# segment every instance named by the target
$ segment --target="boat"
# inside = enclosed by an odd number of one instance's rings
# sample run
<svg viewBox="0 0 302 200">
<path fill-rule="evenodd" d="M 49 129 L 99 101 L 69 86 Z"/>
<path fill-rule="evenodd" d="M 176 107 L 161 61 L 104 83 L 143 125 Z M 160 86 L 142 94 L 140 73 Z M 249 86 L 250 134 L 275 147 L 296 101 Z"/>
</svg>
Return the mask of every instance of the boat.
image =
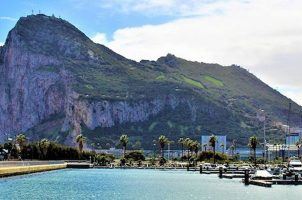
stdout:
<svg viewBox="0 0 302 200">
<path fill-rule="evenodd" d="M 295 159 L 290 159 L 290 160 L 288 164 L 289 171 L 293 172 L 302 173 L 302 162 L 298 159 L 297 159 L 293 158 Z"/>
<path fill-rule="evenodd" d="M 273 176 L 273 175 L 266 170 L 256 170 L 255 174 L 251 177 L 251 179 L 256 180 L 272 180 Z"/>
</svg>

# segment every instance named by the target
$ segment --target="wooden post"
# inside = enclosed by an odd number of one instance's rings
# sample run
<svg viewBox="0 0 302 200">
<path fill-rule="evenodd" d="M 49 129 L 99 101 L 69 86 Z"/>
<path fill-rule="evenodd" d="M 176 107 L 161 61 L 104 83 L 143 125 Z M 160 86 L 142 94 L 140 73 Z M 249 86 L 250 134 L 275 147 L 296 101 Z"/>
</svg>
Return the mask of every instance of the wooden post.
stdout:
<svg viewBox="0 0 302 200">
<path fill-rule="evenodd" d="M 295 179 L 295 184 L 298 184 L 298 178 L 299 180 L 298 175 L 298 173 L 296 173 L 294 177 Z"/>
<path fill-rule="evenodd" d="M 189 171 L 189 163 L 187 166 L 187 171 Z"/>
<path fill-rule="evenodd" d="M 245 174 L 244 179 L 245 185 L 249 185 L 249 171 L 247 168 L 244 172 L 244 176 Z"/>
<path fill-rule="evenodd" d="M 283 173 L 283 180 L 286 180 L 286 173 Z"/>
<path fill-rule="evenodd" d="M 202 173 L 203 168 L 202 170 L 203 167 L 202 164 L 200 164 L 200 171 L 199 169 L 200 173 L 201 175 Z"/>
<path fill-rule="evenodd" d="M 223 171 L 222 167 L 219 167 L 219 178 L 222 178 Z"/>
</svg>

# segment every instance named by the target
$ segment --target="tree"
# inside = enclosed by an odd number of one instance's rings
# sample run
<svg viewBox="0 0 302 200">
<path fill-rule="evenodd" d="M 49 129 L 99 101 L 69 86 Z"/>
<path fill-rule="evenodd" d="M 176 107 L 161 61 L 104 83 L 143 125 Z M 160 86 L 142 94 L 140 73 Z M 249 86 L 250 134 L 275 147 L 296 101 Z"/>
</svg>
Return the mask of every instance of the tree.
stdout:
<svg viewBox="0 0 302 200">
<path fill-rule="evenodd" d="M 180 137 L 182 138 L 179 138 L 178 142 L 181 146 L 181 148 L 182 156 L 180 157 L 183 157 L 184 143 L 184 138 Z"/>
<path fill-rule="evenodd" d="M 86 141 L 86 137 L 85 137 L 81 134 L 76 137 L 76 141 L 78 144 L 79 150 L 81 154 L 83 152 L 83 148 L 84 144 Z"/>
<path fill-rule="evenodd" d="M 214 165 L 216 162 L 215 157 L 216 151 L 216 147 L 217 137 L 215 135 L 211 135 L 213 136 L 210 136 L 209 143 L 213 150 L 213 155 Z"/>
<path fill-rule="evenodd" d="M 190 138 L 186 138 L 184 141 L 184 145 L 187 149 L 187 157 L 189 160 L 190 155 L 189 154 L 192 141 Z"/>
<path fill-rule="evenodd" d="M 203 144 L 204 150 L 205 152 L 207 149 L 207 144 Z"/>
<path fill-rule="evenodd" d="M 16 138 L 16 142 L 19 146 L 20 148 L 21 153 L 23 149 L 26 144 L 27 140 L 26 136 L 25 135 L 21 133 L 22 134 L 17 135 Z"/>
<path fill-rule="evenodd" d="M 275 161 L 277 158 L 277 144 L 275 143 L 272 145 L 274 146 L 275 154 Z"/>
<path fill-rule="evenodd" d="M 129 139 L 127 135 L 125 134 L 124 134 L 120 136 L 120 144 L 122 145 L 123 149 L 123 156 L 125 159 L 126 148 L 129 141 Z"/>
<path fill-rule="evenodd" d="M 45 159 L 48 151 L 48 146 L 49 148 L 50 142 L 46 139 L 45 138 L 41 140 L 38 144 L 39 148 L 42 153 L 43 158 Z"/>
<path fill-rule="evenodd" d="M 130 151 L 132 152 L 128 152 L 125 154 L 125 158 L 128 160 L 139 161 L 144 161 L 145 159 L 145 157 L 142 151 Z"/>
<path fill-rule="evenodd" d="M 221 143 L 220 147 L 222 148 L 223 154 L 225 153 L 224 150 L 225 144 L 223 143 Z"/>
<path fill-rule="evenodd" d="M 198 152 L 200 147 L 200 145 L 198 141 L 193 141 L 191 144 L 192 148 L 195 153 L 197 159 Z"/>
<path fill-rule="evenodd" d="M 296 143 L 297 151 L 297 157 L 300 158 L 300 153 L 301 141 L 297 141 Z"/>
<path fill-rule="evenodd" d="M 235 147 L 236 146 L 232 145 L 230 147 L 232 158 L 234 155 L 234 153 Z"/>
<path fill-rule="evenodd" d="M 162 135 L 158 138 L 158 142 L 160 147 L 161 157 L 163 158 L 164 157 L 163 152 L 163 150 L 165 146 L 169 141 L 168 138 L 167 138 L 163 135 Z"/>
<path fill-rule="evenodd" d="M 257 163 L 256 156 L 256 149 L 258 144 L 258 140 L 256 136 L 251 136 L 253 137 L 250 137 L 249 141 L 249 145 L 251 149 L 253 149 L 254 154 L 253 158 L 254 156 L 254 163 L 255 167 Z"/>
</svg>

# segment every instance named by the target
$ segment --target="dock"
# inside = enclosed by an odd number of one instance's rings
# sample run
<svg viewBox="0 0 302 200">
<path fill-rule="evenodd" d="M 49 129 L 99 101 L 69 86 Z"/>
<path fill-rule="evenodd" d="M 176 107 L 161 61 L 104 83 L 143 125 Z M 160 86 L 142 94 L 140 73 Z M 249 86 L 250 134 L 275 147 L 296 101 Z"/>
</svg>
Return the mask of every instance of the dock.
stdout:
<svg viewBox="0 0 302 200">
<path fill-rule="evenodd" d="M 268 181 L 262 180 L 251 180 L 250 179 L 249 184 L 258 186 L 267 187 L 272 187 L 272 185 L 273 183 Z"/>
<path fill-rule="evenodd" d="M 78 168 L 82 169 L 91 168 L 93 167 L 93 164 L 86 162 L 67 162 L 66 167 L 67 168 Z"/>
<path fill-rule="evenodd" d="M 243 174 L 222 174 L 222 176 L 220 177 L 230 179 L 237 178 L 241 178 L 241 179 L 245 177 L 245 175 Z"/>
</svg>

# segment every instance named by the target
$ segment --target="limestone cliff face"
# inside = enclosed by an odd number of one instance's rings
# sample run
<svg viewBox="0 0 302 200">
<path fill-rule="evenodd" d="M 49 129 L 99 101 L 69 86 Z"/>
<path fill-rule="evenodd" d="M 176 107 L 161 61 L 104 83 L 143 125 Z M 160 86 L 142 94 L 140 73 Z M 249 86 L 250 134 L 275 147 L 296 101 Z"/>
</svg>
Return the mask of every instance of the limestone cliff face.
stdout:
<svg viewBox="0 0 302 200">
<path fill-rule="evenodd" d="M 81 133 L 81 125 L 83 124 L 92 130 L 98 127 L 111 127 L 117 124 L 128 122 L 136 122 L 148 120 L 149 117 L 157 114 L 167 106 L 174 108 L 180 103 L 184 103 L 190 105 L 193 121 L 196 117 L 196 110 L 190 101 L 177 98 L 173 96 L 163 96 L 155 98 L 152 100 L 140 100 L 136 102 L 100 100 L 102 101 L 90 101 L 80 98 L 80 96 L 71 86 L 74 77 L 72 73 L 64 68 L 62 60 L 54 56 L 32 51 L 27 48 L 28 44 L 24 39 L 19 30 L 15 28 L 9 34 L 6 42 L 3 48 L 1 48 L 0 83 L 0 134 L 2 141 L 7 133 L 11 135 L 26 131 L 54 115 L 61 114 L 65 115 L 64 123 L 60 130 L 70 132 L 66 143 L 73 143 L 75 136 Z M 69 56 L 71 51 L 67 48 L 62 50 Z M 58 69 L 57 71 L 48 68 L 54 66 Z"/>
<path fill-rule="evenodd" d="M 65 100 L 64 84 L 64 82 L 61 75 L 49 72 L 38 71 L 41 66 L 59 65 L 59 61 L 52 57 L 26 51 L 23 47 L 23 42 L 21 37 L 16 32 L 16 30 L 12 30 L 9 35 L 4 47 L 2 50 L 2 62 L 0 66 L 0 89 L 1 93 L 0 102 L 0 130 L 2 138 L 5 133 L 13 134 L 21 131 L 25 131 L 32 127 L 44 119 L 53 114 L 61 112 L 64 108 Z"/>
<path fill-rule="evenodd" d="M 73 92 L 69 99 L 69 103 L 67 104 L 65 109 L 66 115 L 64 128 L 67 130 L 72 130 L 70 136 L 67 140 L 68 143 L 72 143 L 75 136 L 81 133 L 81 124 L 86 126 L 92 130 L 98 127 L 106 128 L 116 126 L 114 125 L 130 122 L 141 122 L 149 120 L 149 118 L 155 116 L 163 110 L 168 107 L 169 108 L 174 109 L 181 104 L 186 104 L 189 108 L 191 114 L 191 118 L 192 122 L 196 120 L 196 116 L 197 108 L 193 100 L 190 100 L 173 96 L 163 96 L 156 98 L 152 100 L 141 100 L 136 102 L 118 101 L 113 101 L 113 102 L 105 100 L 101 101 L 90 102 L 86 100 L 79 100 L 78 95 Z"/>
</svg>

